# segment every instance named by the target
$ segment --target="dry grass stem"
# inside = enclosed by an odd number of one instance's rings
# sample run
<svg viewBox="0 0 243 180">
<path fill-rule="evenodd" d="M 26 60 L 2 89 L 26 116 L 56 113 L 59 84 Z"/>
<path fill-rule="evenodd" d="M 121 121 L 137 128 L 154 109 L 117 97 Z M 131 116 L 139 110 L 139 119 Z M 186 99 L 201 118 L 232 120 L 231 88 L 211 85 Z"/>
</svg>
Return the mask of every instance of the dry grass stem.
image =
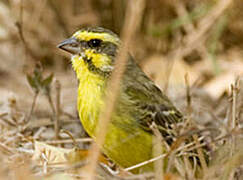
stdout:
<svg viewBox="0 0 243 180">
<path fill-rule="evenodd" d="M 152 123 L 150 127 L 155 135 L 153 138 L 153 145 L 154 143 L 153 150 L 153 154 L 155 158 L 163 153 L 162 149 L 163 145 L 162 144 L 164 141 L 162 136 L 159 130 L 158 129 L 157 125 L 154 123 Z M 164 166 L 163 159 L 161 158 L 154 162 L 155 175 L 155 179 L 158 180 L 164 179 L 164 170 L 163 172 Z"/>
<path fill-rule="evenodd" d="M 238 77 L 233 85 L 231 85 L 231 92 L 232 100 L 232 104 L 231 108 L 232 106 L 231 113 L 232 113 L 231 122 L 229 119 L 229 124 L 230 130 L 234 130 L 237 126 L 235 125 L 237 125 L 236 118 L 237 120 L 236 114 L 237 116 L 237 110 L 236 105 L 237 101 L 237 97 L 239 90 L 239 79 Z M 236 136 L 232 135 L 231 148 L 231 155 L 232 157 L 235 151 L 236 144 L 235 144 L 236 142 L 235 137 Z"/>
<path fill-rule="evenodd" d="M 50 140 L 44 141 L 45 143 L 50 144 L 69 144 L 74 143 L 73 139 L 64 139 L 60 140 Z M 78 143 L 90 143 L 94 141 L 90 138 L 75 138 L 75 142 Z"/>
<path fill-rule="evenodd" d="M 75 138 L 73 136 L 69 131 L 65 130 L 62 129 L 61 132 L 66 134 L 70 137 L 73 142 L 72 142 L 74 146 L 77 146 L 77 142 Z"/>
<path fill-rule="evenodd" d="M 207 165 L 204 154 L 203 155 L 203 151 L 201 147 L 200 147 L 196 149 L 197 151 L 197 152 L 200 162 L 201 165 L 204 173 L 202 174 L 206 174 L 208 167 L 207 169 Z M 193 139 L 194 139 L 196 145 L 199 146 L 200 146 L 200 142 L 198 136 L 199 135 L 193 135 Z"/>
<path fill-rule="evenodd" d="M 141 18 L 144 7 L 144 0 L 135 0 L 128 3 L 127 8 L 126 17 L 123 30 L 122 35 L 123 44 L 118 53 L 115 66 L 115 70 L 112 75 L 110 82 L 107 89 L 107 97 L 103 111 L 101 111 L 100 117 L 96 134 L 97 136 L 96 143 L 93 143 L 91 150 L 90 156 L 89 175 L 87 178 L 89 180 L 94 180 L 95 170 L 97 165 L 98 157 L 100 152 L 99 149 L 102 145 L 105 139 L 106 131 L 108 125 L 111 118 L 111 115 L 114 109 L 115 101 L 118 95 L 119 90 L 120 86 L 120 82 L 123 74 L 128 57 L 128 50 L 134 35 L 140 23 Z"/>
<path fill-rule="evenodd" d="M 34 110 L 36 103 L 37 98 L 39 94 L 40 93 L 36 92 L 33 98 L 33 99 L 30 111 L 26 119 L 26 123 L 28 123 L 30 120 Z"/>
<path fill-rule="evenodd" d="M 61 111 L 60 102 L 61 84 L 60 83 L 57 79 L 55 83 L 56 93 L 56 113 L 54 125 L 55 133 L 55 138 L 58 139 L 59 139 L 60 123 L 60 116 L 62 109 Z"/>
<path fill-rule="evenodd" d="M 169 154 L 166 153 L 164 154 L 163 154 L 159 156 L 155 157 L 143 162 L 130 167 L 124 169 L 124 171 L 130 171 L 135 169 L 141 167 L 150 163 L 152 163 L 160 159 L 166 158 L 165 157 Z"/>
</svg>

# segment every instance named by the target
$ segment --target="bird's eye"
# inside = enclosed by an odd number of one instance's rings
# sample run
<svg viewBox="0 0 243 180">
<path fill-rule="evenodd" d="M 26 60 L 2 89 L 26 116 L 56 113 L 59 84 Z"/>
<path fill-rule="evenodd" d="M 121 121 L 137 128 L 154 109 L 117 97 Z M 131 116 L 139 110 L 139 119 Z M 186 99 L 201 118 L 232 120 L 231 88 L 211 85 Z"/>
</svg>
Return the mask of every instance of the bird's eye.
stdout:
<svg viewBox="0 0 243 180">
<path fill-rule="evenodd" d="M 99 47 L 102 41 L 103 40 L 97 39 L 92 39 L 88 41 L 88 43 L 89 47 L 93 47 L 91 48 L 95 47 Z"/>
</svg>

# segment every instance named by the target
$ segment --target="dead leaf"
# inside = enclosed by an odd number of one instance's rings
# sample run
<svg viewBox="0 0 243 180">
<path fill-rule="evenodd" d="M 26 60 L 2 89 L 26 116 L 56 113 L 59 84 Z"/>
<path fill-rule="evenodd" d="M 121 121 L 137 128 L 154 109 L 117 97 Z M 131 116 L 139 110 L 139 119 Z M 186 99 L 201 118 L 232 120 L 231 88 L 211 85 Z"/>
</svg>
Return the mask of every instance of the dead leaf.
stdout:
<svg viewBox="0 0 243 180">
<path fill-rule="evenodd" d="M 47 161 L 49 163 L 47 164 L 58 165 L 62 165 L 73 164 L 86 160 L 89 154 L 89 150 L 81 149 L 76 148 L 68 149 L 52 146 L 42 142 L 37 141 L 36 140 L 34 144 L 35 149 L 34 154 L 32 158 L 36 161 L 39 161 L 39 164 L 43 165 L 43 161 Z M 101 162 L 107 165 L 108 165 L 108 160 L 102 155 L 100 155 L 99 160 L 99 162 Z M 42 157 L 44 156 L 45 158 Z"/>
<path fill-rule="evenodd" d="M 37 141 L 34 142 L 34 146 L 35 152 L 34 150 L 33 160 L 38 161 L 39 161 L 39 164 L 43 165 L 43 161 L 47 161 L 49 165 L 50 164 L 67 164 L 68 160 L 67 161 L 66 155 L 72 151 L 72 149 L 66 149 L 49 145 L 45 143 Z M 43 158 L 44 155 L 46 159 Z"/>
</svg>

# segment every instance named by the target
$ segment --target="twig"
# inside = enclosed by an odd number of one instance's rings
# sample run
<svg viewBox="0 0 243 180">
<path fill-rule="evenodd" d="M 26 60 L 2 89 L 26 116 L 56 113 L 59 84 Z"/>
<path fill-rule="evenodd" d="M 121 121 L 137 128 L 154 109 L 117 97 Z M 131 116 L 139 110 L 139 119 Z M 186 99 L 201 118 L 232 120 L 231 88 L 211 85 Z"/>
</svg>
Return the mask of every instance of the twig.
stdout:
<svg viewBox="0 0 243 180">
<path fill-rule="evenodd" d="M 11 119 L 6 118 L 2 117 L 1 120 L 8 124 L 10 126 L 16 127 L 17 123 L 16 125 L 16 122 L 15 122 Z"/>
<path fill-rule="evenodd" d="M 56 112 L 53 101 L 51 97 L 51 95 L 49 91 L 46 95 L 48 101 L 50 105 L 53 115 L 54 119 L 56 115 Z"/>
<path fill-rule="evenodd" d="M 35 152 L 35 151 L 31 149 L 27 149 L 22 147 L 20 147 L 16 149 L 18 152 L 25 153 L 33 156 Z"/>
<path fill-rule="evenodd" d="M 69 113 L 64 111 L 61 109 L 62 113 L 61 111 L 61 114 L 66 116 L 70 118 L 71 119 L 76 119 L 78 118 Z"/>
<path fill-rule="evenodd" d="M 56 95 L 56 113 L 54 126 L 55 132 L 55 138 L 58 139 L 59 139 L 59 135 L 60 127 L 59 128 L 60 124 L 59 126 L 60 120 L 60 115 L 61 111 L 60 102 L 60 97 L 61 85 L 59 81 L 57 80 L 55 81 Z"/>
<path fill-rule="evenodd" d="M 153 142 L 154 140 L 153 145 L 154 143 L 153 148 L 153 153 L 155 157 L 160 155 L 164 152 L 162 150 L 163 145 L 162 144 L 163 142 L 163 138 L 161 134 L 158 129 L 157 125 L 153 122 L 150 127 L 152 130 L 155 136 L 153 138 Z M 164 175 L 163 168 L 164 170 L 163 159 L 158 159 L 158 160 L 154 162 L 155 175 L 155 179 L 158 180 L 159 180 L 163 179 Z"/>
<path fill-rule="evenodd" d="M 24 0 L 21 0 L 20 5 L 20 11 L 19 18 L 19 22 L 16 22 L 16 25 L 18 29 L 20 37 L 26 48 L 27 46 L 23 33 L 22 29 L 23 23 L 23 8 Z"/>
<path fill-rule="evenodd" d="M 50 144 L 67 144 L 74 143 L 73 139 L 64 139 L 60 140 L 52 140 L 44 141 L 45 143 Z M 93 141 L 91 138 L 76 138 L 75 141 L 77 143 L 89 143 Z"/>
<path fill-rule="evenodd" d="M 40 127 L 35 133 L 34 132 L 33 139 L 38 139 L 42 132 L 46 130 L 47 128 L 44 126 Z"/>
<path fill-rule="evenodd" d="M 187 179 L 191 180 L 195 179 L 193 178 L 194 176 L 191 164 L 189 161 L 188 155 L 183 155 L 183 158 L 185 167 L 185 171 L 188 177 L 187 178 Z"/>
<path fill-rule="evenodd" d="M 236 108 L 237 98 L 239 83 L 239 78 L 237 78 L 234 85 L 231 86 L 232 92 L 232 118 L 231 127 L 233 130 L 236 126 Z"/>
<path fill-rule="evenodd" d="M 168 59 L 166 63 L 166 64 L 168 68 L 166 68 L 166 72 L 165 73 L 166 77 L 165 81 L 164 85 L 165 84 L 163 88 L 163 92 L 166 94 L 167 94 L 168 86 L 169 88 L 170 79 L 173 69 L 173 67 L 175 63 L 175 58 L 176 60 L 175 56 L 172 55 L 170 58 L 168 55 L 167 59 Z M 161 71 L 161 74 L 160 72 L 156 78 L 156 79 L 160 80 L 158 79 L 162 79 L 162 77 L 163 73 Z"/>
<path fill-rule="evenodd" d="M 165 154 L 161 154 L 160 156 L 155 157 L 143 162 L 130 167 L 124 169 L 124 171 L 130 171 L 143 166 L 156 161 L 160 159 L 161 159 L 165 158 L 168 154 L 166 152 Z"/>
<path fill-rule="evenodd" d="M 186 124 L 190 126 L 192 125 L 191 116 L 192 110 L 191 103 L 191 99 L 190 86 L 188 78 L 188 74 L 186 74 L 185 77 L 186 89 L 187 105 L 187 120 Z M 197 149 L 198 156 L 201 163 L 202 167 L 204 173 L 202 174 L 205 174 L 207 169 L 207 165 L 201 148 L 197 148 L 196 151 Z M 194 140 L 196 145 L 199 146 L 200 144 L 199 139 L 198 141 L 198 136 L 199 135 L 195 134 L 192 136 Z M 188 163 L 185 164 L 188 165 Z M 196 170 L 192 171 L 195 172 L 195 171 Z M 193 169 L 195 169 L 194 167 Z M 193 172 L 192 174 L 194 174 Z M 186 161 L 187 163 L 187 160 Z"/>
<path fill-rule="evenodd" d="M 186 73 L 185 76 L 186 91 L 186 95 L 187 105 L 188 112 L 191 112 L 191 100 L 190 87 L 188 73 Z"/>
<path fill-rule="evenodd" d="M 63 129 L 60 131 L 66 134 L 70 137 L 73 142 L 71 142 L 75 145 L 73 146 L 77 146 L 77 142 L 73 136 L 69 131 Z"/>
<path fill-rule="evenodd" d="M 198 156 L 202 167 L 204 173 L 203 174 L 205 175 L 207 171 L 208 167 L 207 169 L 207 165 L 204 154 L 203 155 L 203 151 L 201 147 L 200 147 L 196 149 L 197 151 Z M 196 133 L 194 136 L 193 134 L 193 138 L 194 140 L 196 145 L 199 146 L 200 144 L 199 139 L 198 141 L 198 136 Z"/>
<path fill-rule="evenodd" d="M 6 113 L 2 113 L 0 114 L 0 118 L 4 117 L 4 116 L 8 115 L 7 111 Z"/>
<path fill-rule="evenodd" d="M 191 104 L 192 99 L 191 96 L 190 87 L 188 73 L 186 73 L 185 78 L 186 90 L 186 94 L 187 110 L 187 120 L 186 125 L 192 126 L 190 125 L 192 125 L 191 118 L 192 109 Z"/>
<path fill-rule="evenodd" d="M 233 130 L 236 128 L 236 105 L 238 90 L 239 82 L 239 78 L 237 78 L 234 85 L 231 85 L 232 97 L 232 111 L 231 109 L 232 114 L 231 123 L 229 120 L 230 129 Z M 235 136 L 232 136 L 232 138 L 231 145 L 232 143 L 231 152 L 231 156 L 233 156 L 235 149 L 236 144 L 235 143 Z"/>
<path fill-rule="evenodd" d="M 20 15 L 20 21 L 15 23 L 16 27 L 17 27 L 20 38 L 24 46 L 25 50 L 25 54 L 27 57 L 28 53 L 33 59 L 38 59 L 38 56 L 34 54 L 34 52 L 29 48 L 28 44 L 25 39 L 23 32 L 23 21 L 22 19 L 23 9 L 21 4 L 21 11 L 22 13 Z M 24 0 L 20 1 L 23 2 L 23 1 Z"/>
<path fill-rule="evenodd" d="M 115 101 L 118 95 L 120 82 L 124 71 L 125 71 L 125 67 L 128 57 L 128 49 L 131 42 L 140 23 L 144 6 L 145 5 L 144 0 L 135 0 L 133 1 L 128 1 L 127 8 L 126 16 L 123 29 L 122 34 L 123 43 L 120 49 L 116 60 L 115 69 L 112 74 L 111 79 L 108 85 L 107 92 L 108 96 L 104 106 L 99 117 L 98 128 L 96 129 L 96 133 L 97 137 L 96 142 L 97 144 L 93 143 L 91 148 L 91 152 L 89 157 L 90 161 L 89 170 L 89 176 L 86 178 L 89 180 L 94 180 L 95 170 L 97 165 L 99 154 L 100 154 L 99 147 L 101 147 L 105 139 L 107 127 L 111 118 L 111 115 L 114 109 Z M 110 108 L 104 108 L 108 106 Z"/>
<path fill-rule="evenodd" d="M 35 92 L 35 95 L 34 95 L 31 107 L 29 114 L 26 120 L 25 119 L 25 123 L 28 123 L 29 122 L 34 110 L 35 104 L 36 106 L 36 101 L 39 94 L 38 92 Z"/>
<path fill-rule="evenodd" d="M 6 153 L 10 155 L 10 154 L 14 154 L 14 151 L 10 148 L 8 147 L 4 144 L 0 142 L 0 149 L 1 151 Z"/>
<path fill-rule="evenodd" d="M 47 174 L 48 170 L 48 159 L 45 153 L 41 153 L 41 157 L 44 162 L 43 163 L 43 174 Z"/>
<path fill-rule="evenodd" d="M 189 148 L 186 150 L 191 151 L 192 151 L 201 147 L 208 145 L 212 143 L 215 143 L 223 140 L 224 139 L 232 137 L 232 135 L 241 135 L 243 133 L 243 129 L 235 129 L 231 131 L 227 134 L 223 136 L 219 137 L 215 139 L 211 142 L 204 142 L 199 145 L 193 147 L 189 149 Z"/>
</svg>

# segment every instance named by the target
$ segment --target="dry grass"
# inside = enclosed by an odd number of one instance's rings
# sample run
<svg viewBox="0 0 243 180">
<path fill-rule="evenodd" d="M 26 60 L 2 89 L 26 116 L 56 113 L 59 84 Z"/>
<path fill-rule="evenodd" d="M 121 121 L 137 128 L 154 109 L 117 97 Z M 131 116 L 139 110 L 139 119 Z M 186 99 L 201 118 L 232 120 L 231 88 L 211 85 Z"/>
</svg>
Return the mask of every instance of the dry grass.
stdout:
<svg viewBox="0 0 243 180">
<path fill-rule="evenodd" d="M 41 178 L 58 179 L 123 179 L 158 179 L 162 176 L 166 179 L 243 179 L 243 143 L 242 136 L 243 112 L 243 69 L 243 26 L 242 22 L 243 14 L 242 0 L 200 1 L 196 0 L 150 1 L 144 1 L 138 0 L 133 2 L 120 0 L 113 1 L 91 0 L 84 1 L 72 0 L 41 0 L 37 2 L 33 0 L 2 0 L 0 4 L 0 130 L 0 179 L 37 179 Z M 87 137 L 78 119 L 76 109 L 76 80 L 70 66 L 69 57 L 57 50 L 56 45 L 81 27 L 95 25 L 106 27 L 122 35 L 125 45 L 121 51 L 129 49 L 138 62 L 146 72 L 168 95 L 188 119 L 181 130 L 181 135 L 173 146 L 168 148 L 168 153 L 159 156 L 160 149 L 153 149 L 157 157 L 141 164 L 151 163 L 155 161 L 156 169 L 155 173 L 133 175 L 126 172 L 142 164 L 136 165 L 123 170 L 112 165 L 106 158 L 101 156 L 96 146 L 92 146 L 91 151 L 87 151 L 90 147 L 91 139 Z M 120 70 L 114 74 L 114 80 L 111 84 L 112 89 L 119 89 L 117 85 L 122 74 L 126 57 L 123 52 L 118 60 Z M 203 169 L 198 169 L 188 161 L 187 154 L 193 150 L 197 151 Z M 103 143 L 106 125 L 109 121 L 112 108 L 101 116 L 102 128 L 99 144 Z M 203 144 L 210 147 L 209 164 L 206 163 L 201 151 Z M 163 166 L 162 158 L 168 158 L 168 167 L 162 171 L 159 167 Z M 117 94 L 114 93 L 107 102 L 112 107 Z M 195 141 L 188 144 L 184 143 L 186 138 L 193 135 Z M 202 143 L 200 137 L 195 136 L 199 132 L 205 135 L 206 139 Z M 159 134 L 154 141 L 161 141 Z M 98 160 L 106 165 L 97 165 Z M 87 166 L 89 156 L 92 163 Z M 183 160 L 176 157 L 183 154 Z M 39 80 L 36 75 L 42 76 Z M 120 174 L 114 173 L 120 170 Z M 34 82 L 38 81 L 38 86 Z M 142 7 L 144 2 L 144 11 Z M 154 130 L 156 135 L 156 126 Z M 56 146 L 47 146 L 51 144 Z"/>
</svg>

